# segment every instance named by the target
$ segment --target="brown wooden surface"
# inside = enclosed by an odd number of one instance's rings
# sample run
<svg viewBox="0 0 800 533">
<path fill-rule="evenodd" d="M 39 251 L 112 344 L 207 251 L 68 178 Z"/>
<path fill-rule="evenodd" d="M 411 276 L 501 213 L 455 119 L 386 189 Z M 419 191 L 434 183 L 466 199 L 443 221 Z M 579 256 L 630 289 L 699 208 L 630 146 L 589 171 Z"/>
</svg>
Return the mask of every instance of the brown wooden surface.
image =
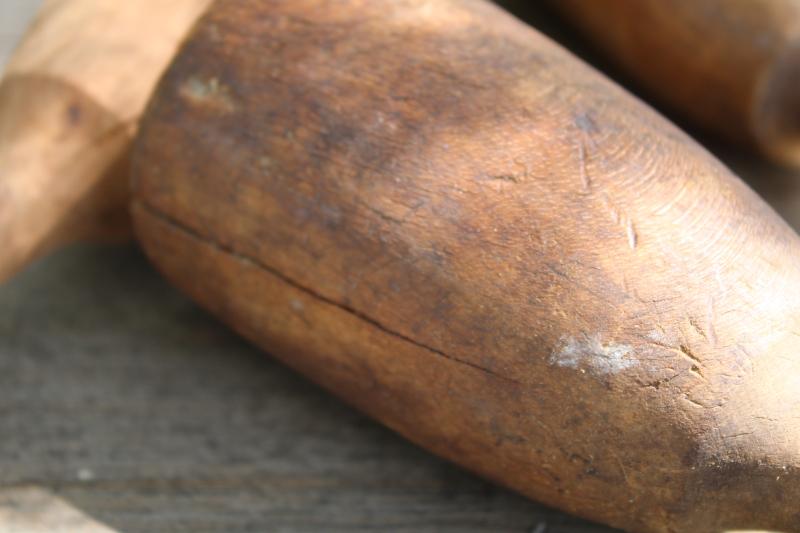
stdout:
<svg viewBox="0 0 800 533">
<path fill-rule="evenodd" d="M 0 282 L 8 278 L 40 254 L 78 240 L 123 240 L 130 237 L 130 222 L 127 215 L 129 149 L 138 126 L 138 120 L 154 86 L 186 32 L 207 5 L 209 0 L 188 0 L 119 2 L 115 0 L 52 0 L 44 3 L 5 66 L 0 86 L 0 210 Z M 26 16 L 29 12 L 13 2 L 2 10 Z M 22 31 L 23 23 L 12 29 L 7 19 L 1 29 Z"/>
<path fill-rule="evenodd" d="M 758 146 L 765 154 L 797 166 L 800 162 L 800 93 L 797 89 L 800 78 L 800 3 L 796 0 L 626 0 L 557 0 L 550 3 L 592 39 L 595 48 L 606 53 L 609 61 L 617 65 L 646 89 L 646 93 L 678 115 L 685 117 L 721 137 Z"/>
<path fill-rule="evenodd" d="M 631 531 L 661 533 L 767 528 L 798 532 L 800 516 L 790 502 L 800 497 L 800 455 L 797 451 L 800 361 L 794 356 L 800 324 L 800 239 L 753 192 L 686 134 L 535 31 L 481 0 L 299 1 L 219 0 L 196 28 L 163 79 L 145 117 L 133 159 L 134 221 L 146 252 L 171 281 L 247 338 L 418 444 L 542 502 Z"/>
</svg>

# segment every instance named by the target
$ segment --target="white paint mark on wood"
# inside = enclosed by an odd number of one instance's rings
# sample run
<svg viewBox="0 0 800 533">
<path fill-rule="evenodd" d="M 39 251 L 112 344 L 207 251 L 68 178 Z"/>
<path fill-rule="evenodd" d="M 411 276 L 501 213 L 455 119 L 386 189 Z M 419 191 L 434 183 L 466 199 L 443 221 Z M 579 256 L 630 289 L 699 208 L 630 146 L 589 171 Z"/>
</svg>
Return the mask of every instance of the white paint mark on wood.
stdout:
<svg viewBox="0 0 800 533">
<path fill-rule="evenodd" d="M 531 533 L 546 533 L 547 531 L 547 526 L 546 522 L 540 522 L 532 529 Z"/>
<path fill-rule="evenodd" d="M 553 351 L 549 359 L 550 363 L 557 366 L 573 368 L 581 368 L 585 367 L 600 374 L 614 374 L 631 367 L 637 362 L 629 357 L 633 350 L 629 345 L 612 343 L 604 344 L 599 334 L 594 334 L 577 338 L 571 336 L 562 338 L 557 349 Z"/>
<path fill-rule="evenodd" d="M 667 334 L 662 327 L 658 326 L 657 329 L 652 330 L 647 334 L 647 338 L 657 344 L 664 345 L 665 347 L 669 347 L 675 344 L 675 340 L 672 336 Z"/>
<path fill-rule="evenodd" d="M 81 468 L 77 473 L 78 480 L 83 481 L 89 481 L 93 480 L 95 476 L 93 471 L 88 468 Z"/>
<path fill-rule="evenodd" d="M 180 91 L 181 96 L 196 105 L 201 105 L 208 106 L 217 110 L 225 112 L 232 112 L 236 107 L 229 88 L 220 82 L 219 78 L 214 77 L 208 78 L 204 78 L 197 76 L 189 77 L 181 86 Z"/>
</svg>

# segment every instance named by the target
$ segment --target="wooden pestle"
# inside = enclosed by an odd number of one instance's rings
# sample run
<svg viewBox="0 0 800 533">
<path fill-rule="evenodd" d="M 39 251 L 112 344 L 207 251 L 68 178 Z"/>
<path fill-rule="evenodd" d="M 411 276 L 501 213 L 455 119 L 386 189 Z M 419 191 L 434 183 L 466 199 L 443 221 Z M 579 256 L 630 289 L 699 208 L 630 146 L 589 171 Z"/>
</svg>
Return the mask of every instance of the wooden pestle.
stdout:
<svg viewBox="0 0 800 533">
<path fill-rule="evenodd" d="M 406 437 L 440 455 L 547 504 L 631 531 L 647 533 L 707 533 L 754 528 L 800 532 L 800 357 L 800 239 L 762 200 L 704 149 L 654 111 L 543 36 L 484 0 L 218 0 L 198 25 L 161 82 L 146 114 L 133 158 L 135 230 L 148 255 L 173 283 L 252 341 Z"/>
<path fill-rule="evenodd" d="M 8 64 L 0 89 L 0 283 L 34 258 L 58 245 L 84 238 L 113 239 L 130 233 L 127 206 L 129 196 L 128 173 L 129 148 L 138 127 L 138 120 L 157 80 L 172 57 L 182 38 L 210 0 L 48 0 Z"/>
<path fill-rule="evenodd" d="M 630 76 L 638 81 L 649 94 L 679 115 L 727 139 L 756 145 L 764 153 L 785 164 L 800 166 L 800 0 L 556 0 L 551 4 L 577 27 Z"/>
</svg>

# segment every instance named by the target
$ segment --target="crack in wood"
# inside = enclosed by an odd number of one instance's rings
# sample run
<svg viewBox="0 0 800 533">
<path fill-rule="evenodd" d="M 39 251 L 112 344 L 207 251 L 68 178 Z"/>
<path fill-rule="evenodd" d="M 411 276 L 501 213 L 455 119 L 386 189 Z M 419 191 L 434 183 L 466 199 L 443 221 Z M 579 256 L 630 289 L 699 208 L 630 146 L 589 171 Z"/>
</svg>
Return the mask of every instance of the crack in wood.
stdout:
<svg viewBox="0 0 800 533">
<path fill-rule="evenodd" d="M 498 379 L 517 384 L 522 384 L 518 380 L 500 374 L 469 361 L 450 355 L 443 351 L 420 342 L 399 332 L 394 331 L 377 320 L 354 308 L 323 295 L 299 283 L 280 271 L 252 257 L 245 255 L 230 247 L 216 242 L 195 230 L 183 224 L 159 210 L 140 200 L 135 200 L 134 204 L 140 207 L 147 213 L 180 232 L 211 247 L 220 252 L 231 256 L 277 278 L 287 284 L 317 300 L 342 310 L 354 316 L 387 334 L 416 346 L 451 361 L 467 366 Z"/>
</svg>

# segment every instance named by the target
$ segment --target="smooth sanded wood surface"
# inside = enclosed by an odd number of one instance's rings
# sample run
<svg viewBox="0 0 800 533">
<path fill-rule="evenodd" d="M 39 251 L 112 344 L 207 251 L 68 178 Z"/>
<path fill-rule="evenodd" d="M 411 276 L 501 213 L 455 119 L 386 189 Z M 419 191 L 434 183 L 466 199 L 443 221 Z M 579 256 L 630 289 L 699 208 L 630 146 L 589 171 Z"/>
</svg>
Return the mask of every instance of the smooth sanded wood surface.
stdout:
<svg viewBox="0 0 800 533">
<path fill-rule="evenodd" d="M 476 478 L 424 452 L 346 406 L 239 339 L 165 284 L 133 248 L 86 247 L 73 248 L 43 260 L 0 292 L 0 532 L 13 531 L 1 518 L 15 491 L 31 486 L 46 490 L 78 511 L 119 533 L 212 532 L 399 531 L 581 533 L 612 531 L 551 511 Z M 49 508 L 32 505 L 28 513 L 46 515 Z"/>
</svg>

